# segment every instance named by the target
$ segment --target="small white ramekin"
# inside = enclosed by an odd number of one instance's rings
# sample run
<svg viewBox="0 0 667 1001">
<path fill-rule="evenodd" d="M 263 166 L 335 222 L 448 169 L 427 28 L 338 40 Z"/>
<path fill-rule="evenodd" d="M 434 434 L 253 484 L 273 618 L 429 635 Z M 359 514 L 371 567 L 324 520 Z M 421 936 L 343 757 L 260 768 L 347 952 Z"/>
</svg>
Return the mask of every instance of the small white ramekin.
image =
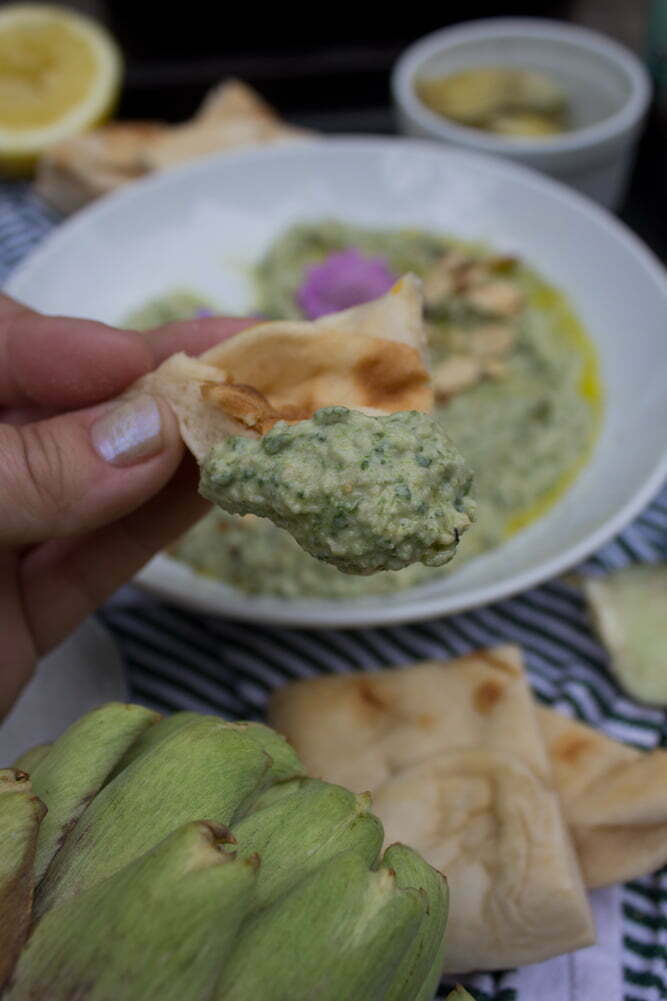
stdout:
<svg viewBox="0 0 667 1001">
<path fill-rule="evenodd" d="M 596 31 L 545 19 L 496 18 L 469 22 L 433 33 L 411 45 L 399 59 L 392 73 L 392 89 L 400 130 L 407 135 L 437 140 L 472 151 L 500 155 L 561 179 L 612 210 L 620 204 L 634 157 L 634 152 L 651 97 L 650 79 L 640 60 L 626 48 Z M 430 110 L 417 96 L 414 83 L 422 76 L 444 75 L 479 66 L 513 66 L 543 71 L 561 85 L 567 95 L 574 128 L 553 137 L 539 139 L 503 137 L 457 124 Z"/>
</svg>

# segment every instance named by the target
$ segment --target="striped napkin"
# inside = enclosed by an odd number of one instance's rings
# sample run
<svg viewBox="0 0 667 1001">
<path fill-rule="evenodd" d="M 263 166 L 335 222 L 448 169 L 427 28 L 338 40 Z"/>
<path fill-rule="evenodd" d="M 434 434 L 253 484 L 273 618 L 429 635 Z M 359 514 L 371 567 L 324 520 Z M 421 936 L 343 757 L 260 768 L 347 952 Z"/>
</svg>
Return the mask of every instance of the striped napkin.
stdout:
<svg viewBox="0 0 667 1001">
<path fill-rule="evenodd" d="M 126 666 L 132 698 L 163 710 L 186 709 L 219 713 L 230 718 L 261 718 L 270 689 L 291 680 L 323 672 L 371 670 L 427 658 L 457 656 L 483 646 L 512 642 L 522 646 L 533 688 L 541 700 L 639 748 L 667 746 L 666 711 L 639 705 L 621 692 L 609 672 L 607 656 L 590 630 L 580 592 L 570 578 L 553 581 L 498 604 L 444 619 L 397 627 L 351 631 L 307 631 L 257 626 L 193 614 L 153 601 L 131 587 L 125 588 L 99 613 L 117 641 Z M 581 952 L 522 969 L 468 977 L 465 981 L 479 1001 L 656 1001 L 667 998 L 667 869 L 652 876 L 592 893 L 598 931 L 598 944 Z M 32 195 L 25 185 L 0 185 L 0 281 L 58 222 Z M 633 524 L 579 569 L 585 573 L 600 573 L 635 562 L 667 562 L 667 487 Z"/>
</svg>

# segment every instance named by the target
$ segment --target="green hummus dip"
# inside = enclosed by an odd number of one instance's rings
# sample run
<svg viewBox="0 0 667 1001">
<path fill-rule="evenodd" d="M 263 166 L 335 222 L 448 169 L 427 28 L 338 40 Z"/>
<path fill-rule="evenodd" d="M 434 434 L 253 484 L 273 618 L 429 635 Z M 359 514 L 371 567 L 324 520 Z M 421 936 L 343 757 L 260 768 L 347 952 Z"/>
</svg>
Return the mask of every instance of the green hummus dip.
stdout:
<svg viewBox="0 0 667 1001">
<path fill-rule="evenodd" d="M 414 230 L 370 230 L 324 221 L 291 227 L 274 243 L 255 270 L 257 291 L 254 309 L 270 318 L 303 317 L 296 295 L 307 269 L 352 246 L 365 255 L 381 256 L 395 276 L 412 270 L 423 278 L 427 299 L 426 318 L 435 372 L 464 355 L 468 365 L 480 343 L 505 335 L 505 353 L 491 358 L 480 378 L 451 395 L 441 393 L 433 416 L 473 469 L 477 507 L 475 528 L 462 539 L 453 567 L 497 545 L 547 511 L 585 464 L 595 439 L 602 405 L 595 351 L 563 294 L 548 284 L 524 262 L 437 234 Z M 215 508 L 173 548 L 172 553 L 205 574 L 218 578 L 248 593 L 279 596 L 345 599 L 398 592 L 449 570 L 417 564 L 364 577 L 351 576 L 308 555 L 289 534 L 265 519 L 227 516 Z M 455 265 L 450 276 L 439 267 L 444 258 Z"/>
<path fill-rule="evenodd" d="M 311 555 L 349 574 L 372 574 L 382 570 L 398 570 L 417 562 L 437 568 L 452 560 L 461 536 L 471 524 L 475 505 L 469 495 L 472 477 L 463 459 L 433 419 L 415 410 L 374 417 L 341 406 L 319 409 L 312 418 L 292 425 L 280 420 L 263 438 L 230 437 L 213 448 L 202 466 L 200 492 L 228 512 L 265 517 L 287 532 Z"/>
</svg>

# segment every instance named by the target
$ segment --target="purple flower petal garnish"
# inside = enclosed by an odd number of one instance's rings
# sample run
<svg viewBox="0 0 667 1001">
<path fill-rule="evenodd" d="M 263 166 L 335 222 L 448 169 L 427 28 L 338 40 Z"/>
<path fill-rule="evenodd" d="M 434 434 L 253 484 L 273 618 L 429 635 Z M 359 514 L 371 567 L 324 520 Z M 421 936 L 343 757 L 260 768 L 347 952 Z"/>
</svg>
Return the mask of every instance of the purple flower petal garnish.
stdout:
<svg viewBox="0 0 667 1001">
<path fill-rule="evenodd" d="M 215 316 L 212 310 L 205 308 L 198 309 L 196 314 L 196 318 L 205 318 Z"/>
<path fill-rule="evenodd" d="M 376 299 L 388 291 L 397 280 L 382 257 L 366 257 L 355 247 L 344 251 L 332 253 L 323 262 L 308 269 L 296 295 L 298 305 L 310 320 Z"/>
</svg>

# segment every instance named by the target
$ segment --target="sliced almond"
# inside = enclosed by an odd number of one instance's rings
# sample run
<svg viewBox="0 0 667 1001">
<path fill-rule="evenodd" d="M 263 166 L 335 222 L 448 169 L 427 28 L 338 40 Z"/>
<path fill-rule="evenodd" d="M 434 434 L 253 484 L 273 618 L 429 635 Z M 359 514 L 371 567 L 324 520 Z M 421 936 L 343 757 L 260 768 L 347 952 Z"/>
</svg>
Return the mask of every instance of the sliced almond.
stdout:
<svg viewBox="0 0 667 1001">
<path fill-rule="evenodd" d="M 499 381 L 507 377 L 509 370 L 507 364 L 501 360 L 492 358 L 484 362 L 484 375 L 494 381 Z"/>
<path fill-rule="evenodd" d="M 467 354 L 456 354 L 451 356 L 445 361 L 436 366 L 433 375 L 433 383 L 436 399 L 444 400 L 469 388 L 479 382 L 483 376 L 483 367 L 479 359 Z"/>
<path fill-rule="evenodd" d="M 464 266 L 462 266 L 457 270 L 456 275 L 457 293 L 467 295 L 470 290 L 484 284 L 488 283 L 491 279 L 491 275 L 485 262 L 471 258 L 469 258 Z"/>
<path fill-rule="evenodd" d="M 454 277 L 451 271 L 444 267 L 435 266 L 425 277 L 423 285 L 423 291 L 425 303 L 429 307 L 433 307 L 439 304 L 452 295 L 455 289 L 455 284 Z"/>
<path fill-rule="evenodd" d="M 489 274 L 485 269 L 478 275 L 478 269 L 483 266 L 474 258 L 457 249 L 451 249 L 441 256 L 424 278 L 424 296 L 427 306 L 433 306 L 439 304 L 445 299 L 464 290 L 481 279 L 488 280 Z"/>
<path fill-rule="evenodd" d="M 502 358 L 509 354 L 516 340 L 516 330 L 508 324 L 485 324 L 468 331 L 468 343 L 471 351 L 476 355 L 488 359 Z"/>
<path fill-rule="evenodd" d="M 509 282 L 499 280 L 489 282 L 472 289 L 467 296 L 467 300 L 473 307 L 481 312 L 497 316 L 508 317 L 515 316 L 523 305 L 523 294 L 515 285 Z"/>
</svg>

